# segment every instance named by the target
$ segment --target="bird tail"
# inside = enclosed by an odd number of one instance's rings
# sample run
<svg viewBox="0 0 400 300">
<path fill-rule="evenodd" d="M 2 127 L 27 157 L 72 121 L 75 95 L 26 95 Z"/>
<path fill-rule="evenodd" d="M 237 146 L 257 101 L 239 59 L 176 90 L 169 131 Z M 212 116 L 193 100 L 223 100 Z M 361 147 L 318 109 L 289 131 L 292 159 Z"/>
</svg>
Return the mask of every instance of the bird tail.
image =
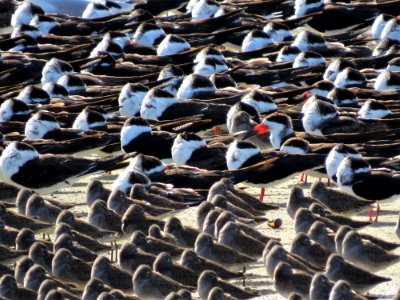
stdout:
<svg viewBox="0 0 400 300">
<path fill-rule="evenodd" d="M 127 167 L 130 163 L 125 160 L 135 157 L 137 153 L 133 151 L 133 153 L 122 154 L 115 156 L 111 157 L 107 157 L 94 160 L 94 162 L 91 168 L 90 168 L 82 174 L 80 175 L 82 176 L 93 173 L 104 171 L 111 171 Z"/>
</svg>

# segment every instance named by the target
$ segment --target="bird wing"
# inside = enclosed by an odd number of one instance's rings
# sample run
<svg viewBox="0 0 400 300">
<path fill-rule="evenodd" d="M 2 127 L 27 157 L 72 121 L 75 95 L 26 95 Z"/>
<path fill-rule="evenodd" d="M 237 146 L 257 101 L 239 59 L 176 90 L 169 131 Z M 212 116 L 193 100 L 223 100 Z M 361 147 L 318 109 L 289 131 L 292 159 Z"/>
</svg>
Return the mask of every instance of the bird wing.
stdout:
<svg viewBox="0 0 400 300">
<path fill-rule="evenodd" d="M 19 168 L 19 172 L 13 175 L 11 179 L 18 184 L 22 185 L 27 188 L 35 189 L 52 186 L 62 182 L 70 185 L 69 178 L 77 177 L 85 172 L 95 164 L 95 161 L 87 159 L 64 156 L 44 155 L 29 161 Z"/>
</svg>

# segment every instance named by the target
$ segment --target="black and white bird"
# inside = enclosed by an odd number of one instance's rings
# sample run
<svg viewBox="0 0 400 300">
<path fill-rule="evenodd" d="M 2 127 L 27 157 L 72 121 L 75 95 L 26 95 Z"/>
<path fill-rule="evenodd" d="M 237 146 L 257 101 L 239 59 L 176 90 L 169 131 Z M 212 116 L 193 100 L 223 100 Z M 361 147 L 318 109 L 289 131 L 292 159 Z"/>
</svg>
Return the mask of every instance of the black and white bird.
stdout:
<svg viewBox="0 0 400 300">
<path fill-rule="evenodd" d="M 380 211 L 379 202 L 390 202 L 398 199 L 400 192 L 400 178 L 391 173 L 376 171 L 372 171 L 371 167 L 368 162 L 361 158 L 347 157 L 342 160 L 338 168 L 336 175 L 339 188 L 348 193 L 362 198 L 368 200 L 378 201 L 375 221 L 377 222 Z"/>
<path fill-rule="evenodd" d="M 134 156 L 136 154 L 126 154 L 104 159 L 94 159 L 78 158 L 66 155 L 53 155 L 49 154 L 41 155 L 31 146 L 22 142 L 13 142 L 6 147 L 0 158 L 0 169 L 2 180 L 14 186 L 34 191 L 42 194 L 52 192 L 56 190 L 70 185 L 76 181 L 88 175 L 107 170 L 112 170 L 126 166 L 122 162 L 127 159 Z"/>
<path fill-rule="evenodd" d="M 121 130 L 121 144 L 122 150 L 126 153 L 134 152 L 135 151 L 148 155 L 153 155 L 160 159 L 169 158 L 171 157 L 171 150 L 176 134 L 163 131 L 153 131 L 149 123 L 144 119 L 140 117 L 131 117 L 125 122 L 123 127 Z"/>
</svg>

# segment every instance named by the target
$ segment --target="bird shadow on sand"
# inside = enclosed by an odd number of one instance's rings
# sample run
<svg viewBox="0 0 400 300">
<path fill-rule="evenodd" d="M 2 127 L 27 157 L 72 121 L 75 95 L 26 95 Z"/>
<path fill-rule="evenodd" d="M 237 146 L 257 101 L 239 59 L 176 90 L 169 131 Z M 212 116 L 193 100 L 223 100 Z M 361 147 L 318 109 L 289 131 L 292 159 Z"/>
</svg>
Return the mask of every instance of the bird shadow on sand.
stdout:
<svg viewBox="0 0 400 300">
<path fill-rule="evenodd" d="M 398 210 L 394 210 L 386 209 L 383 208 L 380 212 L 379 217 L 387 215 L 398 215 L 399 211 Z"/>
<path fill-rule="evenodd" d="M 396 222 L 379 221 L 378 221 L 377 223 L 372 223 L 373 225 L 371 226 L 376 227 L 381 227 L 386 226 L 384 227 L 388 226 L 389 227 L 394 226 L 392 227 L 396 226 Z"/>
</svg>

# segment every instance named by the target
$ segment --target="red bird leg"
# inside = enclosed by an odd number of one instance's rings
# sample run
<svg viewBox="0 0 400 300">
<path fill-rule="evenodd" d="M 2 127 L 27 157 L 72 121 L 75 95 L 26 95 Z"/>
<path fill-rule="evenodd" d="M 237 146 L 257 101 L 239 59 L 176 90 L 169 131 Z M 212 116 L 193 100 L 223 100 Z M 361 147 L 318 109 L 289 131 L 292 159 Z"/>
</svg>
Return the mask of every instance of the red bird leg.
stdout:
<svg viewBox="0 0 400 300">
<path fill-rule="evenodd" d="M 375 222 L 379 221 L 378 220 L 378 217 L 380 213 L 380 206 L 381 205 L 377 204 L 376 214 L 375 218 Z"/>
<path fill-rule="evenodd" d="M 304 181 L 305 173 L 301 173 L 300 178 L 300 182 L 303 182 Z"/>
<path fill-rule="evenodd" d="M 327 180 L 327 186 L 330 187 L 331 182 L 329 177 Z"/>
<path fill-rule="evenodd" d="M 265 189 L 263 186 L 260 191 L 259 200 L 262 202 L 264 198 L 265 193 Z"/>
<path fill-rule="evenodd" d="M 220 134 L 220 126 L 215 126 L 214 129 L 214 134 L 215 136 L 219 136 Z"/>
<path fill-rule="evenodd" d="M 369 212 L 369 221 L 372 222 L 373 220 L 372 221 L 373 212 L 373 208 L 371 208 Z"/>
</svg>

